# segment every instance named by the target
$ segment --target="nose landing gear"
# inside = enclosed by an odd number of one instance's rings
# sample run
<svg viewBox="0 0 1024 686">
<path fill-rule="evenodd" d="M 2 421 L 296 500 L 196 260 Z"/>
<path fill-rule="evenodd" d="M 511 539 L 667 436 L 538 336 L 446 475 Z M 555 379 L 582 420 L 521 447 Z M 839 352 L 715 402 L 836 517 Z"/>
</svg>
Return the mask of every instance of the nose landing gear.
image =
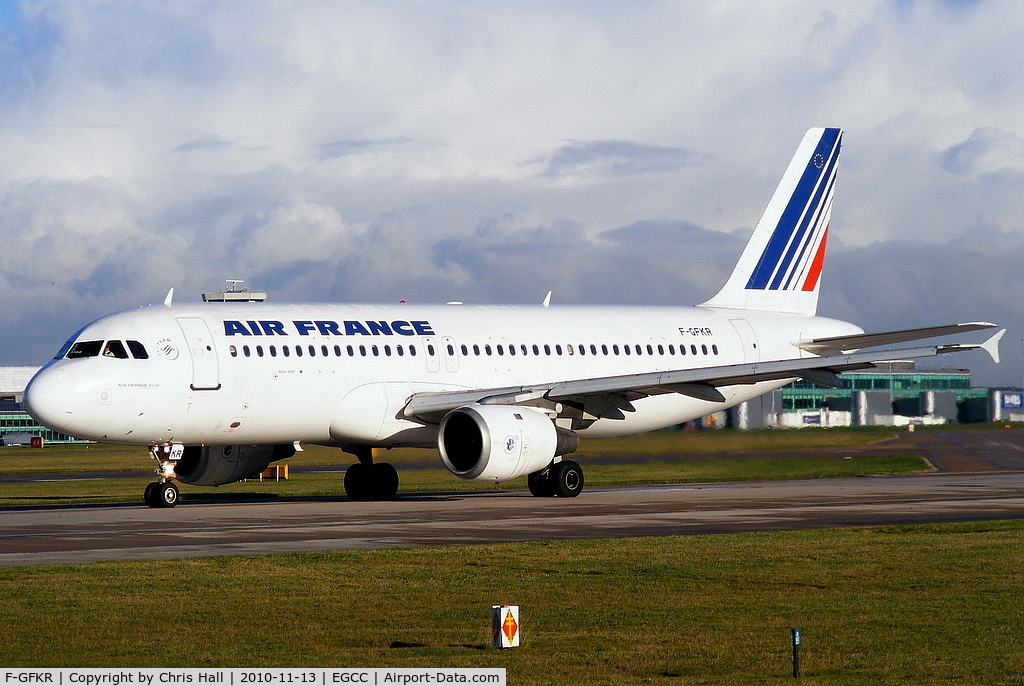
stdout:
<svg viewBox="0 0 1024 686">
<path fill-rule="evenodd" d="M 153 482 L 147 485 L 144 492 L 144 500 L 147 505 L 152 508 L 170 508 L 175 506 L 179 499 L 179 492 L 176 486 L 170 481 L 164 481 L 162 482 Z"/>
<path fill-rule="evenodd" d="M 158 480 L 147 485 L 144 492 L 144 502 L 151 508 L 171 508 L 176 505 L 180 497 L 179 490 L 170 479 L 174 477 L 174 470 L 177 460 L 181 458 L 183 447 L 179 445 L 172 446 L 150 446 L 150 456 L 159 463 L 156 472 Z"/>
</svg>

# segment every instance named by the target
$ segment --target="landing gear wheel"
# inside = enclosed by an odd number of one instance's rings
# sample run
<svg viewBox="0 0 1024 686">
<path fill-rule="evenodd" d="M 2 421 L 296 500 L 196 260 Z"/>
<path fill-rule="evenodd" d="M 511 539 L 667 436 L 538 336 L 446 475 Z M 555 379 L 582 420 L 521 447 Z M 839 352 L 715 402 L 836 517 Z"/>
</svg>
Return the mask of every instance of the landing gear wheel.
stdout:
<svg viewBox="0 0 1024 686">
<path fill-rule="evenodd" d="M 146 487 L 144 491 L 144 501 L 146 505 L 152 508 L 158 507 L 154 494 L 155 489 L 161 485 L 157 482 L 151 482 Z"/>
<path fill-rule="evenodd" d="M 346 493 L 351 500 L 360 501 L 367 501 L 372 499 L 372 493 L 371 468 L 361 463 L 354 463 L 345 471 L 344 485 Z"/>
<path fill-rule="evenodd" d="M 582 492 L 584 484 L 584 478 L 582 469 L 578 463 L 570 460 L 563 460 L 550 467 L 549 479 L 555 495 L 559 497 L 576 497 Z"/>
<path fill-rule="evenodd" d="M 180 496 L 178 489 L 174 484 L 169 482 L 153 482 L 148 484 L 144 492 L 144 499 L 146 504 L 152 508 L 173 508 L 177 503 Z"/>
<path fill-rule="evenodd" d="M 373 500 L 392 500 L 396 496 L 399 485 L 399 477 L 396 469 L 389 463 L 375 463 L 372 469 L 372 484 L 371 491 Z"/>
<path fill-rule="evenodd" d="M 345 451 L 357 456 L 359 462 L 352 465 L 346 470 L 344 484 L 346 493 L 351 500 L 359 501 L 380 500 L 392 500 L 397 493 L 399 485 L 399 477 L 396 469 L 389 463 L 373 463 L 373 450 L 368 447 L 354 447 Z"/>
<path fill-rule="evenodd" d="M 534 496 L 539 497 L 552 497 L 555 495 L 554 488 L 551 478 L 551 467 L 539 471 L 528 474 L 527 482 L 530 493 Z"/>
</svg>

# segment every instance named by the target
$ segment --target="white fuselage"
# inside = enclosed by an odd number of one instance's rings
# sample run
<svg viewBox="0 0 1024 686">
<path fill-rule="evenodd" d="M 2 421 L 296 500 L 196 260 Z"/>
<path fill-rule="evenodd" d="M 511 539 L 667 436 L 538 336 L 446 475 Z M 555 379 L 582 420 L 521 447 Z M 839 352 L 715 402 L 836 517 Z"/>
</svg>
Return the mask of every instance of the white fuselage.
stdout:
<svg viewBox="0 0 1024 686">
<path fill-rule="evenodd" d="M 147 307 L 102 317 L 79 332 L 68 345 L 96 342 L 96 347 L 80 346 L 81 356 L 56 358 L 30 383 L 25 400 L 37 420 L 67 434 L 99 441 L 148 445 L 190 444 L 231 445 L 303 442 L 347 446 L 434 446 L 438 427 L 404 417 L 401 411 L 412 394 L 479 388 L 506 388 L 540 383 L 809 357 L 792 343 L 801 340 L 861 332 L 855 325 L 820 317 L 740 310 L 649 306 L 281 305 L 247 303 Z M 670 392 L 640 399 L 624 419 L 599 419 L 583 431 L 587 435 L 622 435 L 671 426 L 750 399 L 786 383 L 788 379 L 719 388 L 727 402 L 712 402 Z M 120 355 L 106 356 L 108 341 L 121 341 Z"/>
</svg>

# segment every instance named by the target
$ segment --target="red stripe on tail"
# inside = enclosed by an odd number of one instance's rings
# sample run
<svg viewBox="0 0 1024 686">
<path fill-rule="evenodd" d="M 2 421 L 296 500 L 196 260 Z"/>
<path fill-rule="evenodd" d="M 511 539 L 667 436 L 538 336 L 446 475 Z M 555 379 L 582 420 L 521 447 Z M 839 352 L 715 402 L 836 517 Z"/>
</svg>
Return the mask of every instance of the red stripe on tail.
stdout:
<svg viewBox="0 0 1024 686">
<path fill-rule="evenodd" d="M 828 225 L 824 232 L 806 279 L 802 287 L 802 291 L 813 291 L 816 287 L 823 267 L 829 228 Z"/>
</svg>

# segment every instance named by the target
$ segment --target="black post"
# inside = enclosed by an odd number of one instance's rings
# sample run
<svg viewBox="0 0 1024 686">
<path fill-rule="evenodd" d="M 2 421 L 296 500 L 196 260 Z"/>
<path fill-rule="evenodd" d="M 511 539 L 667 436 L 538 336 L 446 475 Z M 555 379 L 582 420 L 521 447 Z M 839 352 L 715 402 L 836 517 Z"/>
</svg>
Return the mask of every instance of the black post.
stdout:
<svg viewBox="0 0 1024 686">
<path fill-rule="evenodd" d="M 793 673 L 794 678 L 800 678 L 800 664 L 799 651 L 801 639 L 800 638 L 800 628 L 794 628 L 791 630 L 792 634 L 792 651 Z"/>
</svg>

